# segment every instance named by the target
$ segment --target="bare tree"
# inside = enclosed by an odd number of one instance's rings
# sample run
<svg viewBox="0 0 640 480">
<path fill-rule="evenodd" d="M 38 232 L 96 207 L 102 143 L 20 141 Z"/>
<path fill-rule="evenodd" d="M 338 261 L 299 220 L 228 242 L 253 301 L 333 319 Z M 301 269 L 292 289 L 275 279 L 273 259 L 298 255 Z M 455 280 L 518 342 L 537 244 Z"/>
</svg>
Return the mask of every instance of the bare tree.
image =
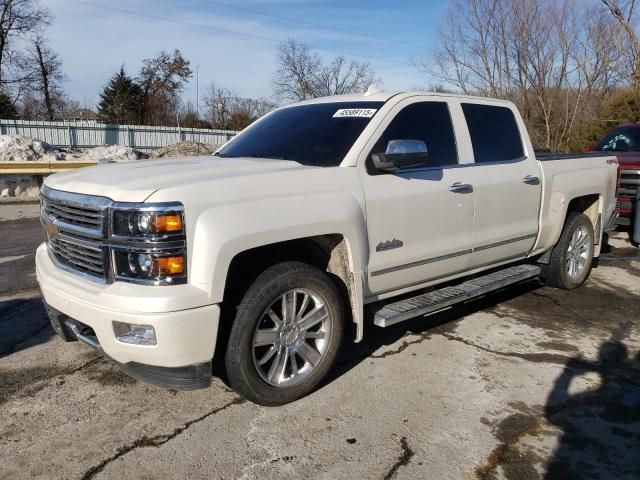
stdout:
<svg viewBox="0 0 640 480">
<path fill-rule="evenodd" d="M 329 64 L 322 67 L 316 75 L 314 83 L 315 89 L 314 93 L 318 96 L 324 96 L 363 92 L 374 82 L 375 75 L 368 63 L 353 60 L 347 61 L 343 56 L 338 56 Z"/>
<path fill-rule="evenodd" d="M 431 73 L 438 81 L 452 85 L 467 94 L 478 93 L 485 95 L 505 97 L 509 95 L 512 89 L 512 84 L 516 79 L 510 73 L 514 64 L 510 54 L 512 40 L 510 36 L 511 12 L 505 3 L 498 0 L 456 0 L 449 9 L 439 32 L 440 44 L 433 55 L 415 59 L 417 69 Z"/>
<path fill-rule="evenodd" d="M 276 59 L 278 67 L 272 81 L 274 92 L 277 98 L 301 100 L 314 97 L 313 79 L 322 65 L 321 59 L 316 52 L 311 51 L 309 47 L 305 44 L 290 39 L 280 44 Z"/>
<path fill-rule="evenodd" d="M 33 53 L 31 56 L 33 60 L 34 78 L 34 87 L 42 96 L 47 115 L 47 120 L 54 120 L 62 108 L 61 104 L 64 103 L 61 84 L 66 78 L 62 71 L 62 62 L 58 55 L 52 50 L 44 39 L 40 36 L 36 36 L 33 41 Z"/>
<path fill-rule="evenodd" d="M 630 56 L 631 73 L 634 85 L 636 90 L 640 84 L 640 61 L 639 57 L 640 51 L 640 41 L 634 23 L 636 11 L 636 4 L 635 0 L 601 0 L 627 35 L 629 56 Z"/>
<path fill-rule="evenodd" d="M 224 129 L 228 127 L 228 123 L 234 102 L 237 95 L 229 89 L 217 86 L 212 82 L 209 86 L 204 98 L 204 101 L 207 108 L 207 116 L 213 127 L 214 128 Z"/>
<path fill-rule="evenodd" d="M 276 59 L 277 63 L 277 68 L 272 81 L 273 90 L 276 97 L 285 100 L 300 100 L 330 95 L 364 92 L 370 84 L 374 81 L 375 75 L 368 62 L 361 62 L 354 60 L 347 60 L 340 55 L 325 65 L 317 52 L 304 43 L 289 39 L 280 45 Z"/>
<path fill-rule="evenodd" d="M 259 99 L 236 97 L 227 126 L 228 129 L 235 130 L 241 130 L 249 125 L 275 108 L 277 106 L 272 102 L 265 99 Z"/>
<path fill-rule="evenodd" d="M 16 40 L 24 37 L 35 32 L 49 24 L 51 17 L 49 11 L 37 0 L 0 0 L 0 85 L 8 84 L 22 81 L 24 76 L 19 74 L 20 52 Z"/>
<path fill-rule="evenodd" d="M 177 48 L 172 54 L 162 51 L 154 58 L 144 60 L 138 81 L 142 88 L 144 105 L 143 116 L 145 123 L 153 123 L 166 124 L 170 122 L 172 117 L 176 114 L 179 107 L 179 94 L 188 80 L 193 74 L 189 62 Z"/>
<path fill-rule="evenodd" d="M 207 116 L 213 128 L 236 130 L 241 130 L 276 107 L 270 100 L 262 99 L 242 98 L 229 89 L 217 86 L 212 82 L 209 86 L 208 91 L 204 98 L 205 103 L 207 107 Z"/>
<path fill-rule="evenodd" d="M 580 124 L 598 109 L 607 93 L 620 82 L 619 72 L 624 62 L 621 57 L 624 50 L 619 32 L 611 20 L 603 18 L 595 4 L 586 5 L 576 0 L 454 0 L 439 33 L 439 45 L 431 55 L 417 59 L 415 63 L 420 70 L 428 72 L 439 81 L 453 86 L 464 93 L 504 98 L 514 101 L 518 105 L 531 132 L 535 145 L 549 149 L 567 149 Z"/>
</svg>

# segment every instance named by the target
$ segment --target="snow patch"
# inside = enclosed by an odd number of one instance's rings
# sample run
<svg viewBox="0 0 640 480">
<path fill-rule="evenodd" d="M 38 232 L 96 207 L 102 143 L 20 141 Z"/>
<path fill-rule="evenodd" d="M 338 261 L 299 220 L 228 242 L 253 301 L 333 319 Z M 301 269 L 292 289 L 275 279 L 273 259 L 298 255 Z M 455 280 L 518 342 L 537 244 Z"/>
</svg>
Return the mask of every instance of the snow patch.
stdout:
<svg viewBox="0 0 640 480">
<path fill-rule="evenodd" d="M 61 160 L 60 155 L 61 151 L 45 142 L 27 137 L 16 135 L 0 135 L 0 161 L 13 161 L 18 162 L 41 161 L 54 161 Z"/>
<path fill-rule="evenodd" d="M 118 145 L 103 146 L 71 151 L 54 147 L 46 142 L 28 137 L 16 135 L 0 135 L 0 162 L 56 162 L 60 161 L 83 162 L 98 162 L 102 161 L 113 162 L 131 161 L 148 158 L 147 154 L 130 147 Z"/>
<path fill-rule="evenodd" d="M 127 146 L 115 145 L 108 146 L 101 146 L 83 150 L 80 154 L 80 159 L 87 161 L 103 161 L 114 162 L 131 161 L 148 158 L 148 155 L 140 151 Z"/>
</svg>

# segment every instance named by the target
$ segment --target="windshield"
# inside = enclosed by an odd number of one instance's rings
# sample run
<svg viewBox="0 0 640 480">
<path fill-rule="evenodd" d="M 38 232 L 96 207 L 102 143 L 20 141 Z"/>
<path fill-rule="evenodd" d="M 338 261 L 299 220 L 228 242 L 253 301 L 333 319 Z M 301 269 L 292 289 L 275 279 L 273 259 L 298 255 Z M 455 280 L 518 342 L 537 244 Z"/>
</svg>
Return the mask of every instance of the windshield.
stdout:
<svg viewBox="0 0 640 480">
<path fill-rule="evenodd" d="M 599 143 L 594 148 L 594 150 L 603 151 L 620 151 L 624 152 L 629 151 L 640 151 L 640 128 L 636 127 L 622 127 L 613 130 Z"/>
<path fill-rule="evenodd" d="M 340 165 L 346 154 L 384 102 L 336 102 L 304 105 L 285 108 L 273 112 L 233 140 L 217 154 L 222 157 L 246 157 L 269 158 L 295 161 L 303 165 L 331 167 Z"/>
</svg>

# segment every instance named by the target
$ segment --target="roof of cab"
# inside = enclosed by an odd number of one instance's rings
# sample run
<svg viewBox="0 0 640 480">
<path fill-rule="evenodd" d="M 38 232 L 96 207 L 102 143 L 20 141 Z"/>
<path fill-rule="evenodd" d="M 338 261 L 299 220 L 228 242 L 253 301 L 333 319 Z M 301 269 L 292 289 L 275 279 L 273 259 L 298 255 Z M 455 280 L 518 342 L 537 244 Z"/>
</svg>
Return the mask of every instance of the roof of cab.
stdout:
<svg viewBox="0 0 640 480">
<path fill-rule="evenodd" d="M 394 96 L 404 92 L 377 91 L 369 94 L 364 94 L 360 93 L 356 94 L 348 94 L 320 97 L 299 101 L 285 106 L 312 104 L 323 103 L 346 102 L 371 102 L 380 101 L 384 102 Z"/>
<path fill-rule="evenodd" d="M 375 90 L 367 93 L 347 94 L 321 97 L 304 100 L 285 105 L 282 107 L 324 103 L 347 102 L 377 102 L 375 101 L 385 102 L 393 97 L 401 95 L 404 97 L 409 97 L 414 95 L 435 96 L 475 100 L 491 100 L 492 102 L 510 104 L 511 102 L 501 99 L 450 93 L 444 93 L 429 91 L 383 91 Z"/>
</svg>

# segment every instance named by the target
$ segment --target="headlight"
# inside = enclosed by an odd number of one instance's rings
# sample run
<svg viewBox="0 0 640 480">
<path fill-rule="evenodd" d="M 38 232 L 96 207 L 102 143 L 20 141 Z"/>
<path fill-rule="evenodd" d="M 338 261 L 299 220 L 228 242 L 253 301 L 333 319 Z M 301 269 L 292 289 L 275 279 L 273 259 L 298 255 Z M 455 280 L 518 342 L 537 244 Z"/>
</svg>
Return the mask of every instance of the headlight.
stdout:
<svg viewBox="0 0 640 480">
<path fill-rule="evenodd" d="M 122 280 L 137 281 L 137 283 L 164 284 L 169 285 L 183 282 L 186 278 L 186 257 L 183 249 L 177 250 L 151 251 L 140 249 L 114 249 L 113 255 L 116 278 Z"/>
<path fill-rule="evenodd" d="M 114 235 L 123 236 L 127 236 L 175 234 L 179 234 L 184 232 L 182 212 L 176 211 L 171 212 L 145 211 L 114 210 L 114 218 L 113 231 Z"/>
<path fill-rule="evenodd" d="M 187 278 L 186 239 L 183 208 L 181 204 L 128 204 L 118 203 L 112 211 L 111 245 L 114 276 L 116 280 L 152 285 L 169 285 L 185 283 Z"/>
</svg>

